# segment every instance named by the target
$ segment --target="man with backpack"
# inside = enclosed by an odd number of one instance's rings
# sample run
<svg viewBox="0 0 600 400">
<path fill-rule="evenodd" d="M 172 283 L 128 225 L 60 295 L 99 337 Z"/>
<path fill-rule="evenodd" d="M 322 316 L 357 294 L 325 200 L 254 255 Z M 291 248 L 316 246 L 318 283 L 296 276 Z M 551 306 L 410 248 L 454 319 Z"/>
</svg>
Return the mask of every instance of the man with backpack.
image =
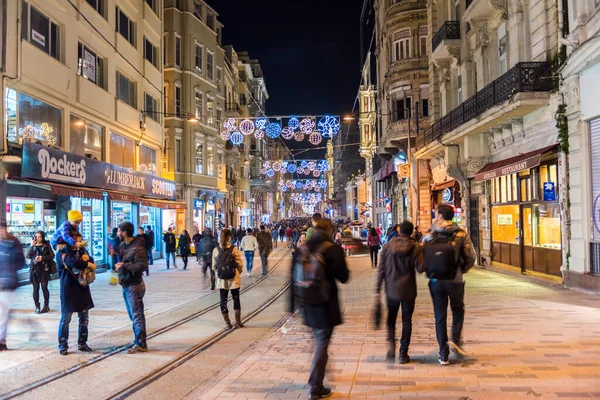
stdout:
<svg viewBox="0 0 600 400">
<path fill-rule="evenodd" d="M 305 325 L 313 329 L 316 342 L 309 380 L 309 399 L 320 399 L 331 396 L 331 389 L 324 387 L 323 383 L 328 357 L 328 348 L 335 326 L 342 324 L 342 320 L 336 280 L 345 284 L 349 278 L 349 272 L 342 248 L 332 242 L 333 225 L 330 219 L 322 219 L 314 225 L 314 229 L 310 239 L 296 252 L 292 265 L 292 273 L 293 283 L 291 293 L 290 311 L 294 312 L 298 304 L 303 304 Z"/>
<path fill-rule="evenodd" d="M 464 318 L 464 293 L 465 285 L 462 275 L 470 270 L 475 263 L 476 258 L 471 239 L 466 231 L 453 222 L 454 214 L 454 208 L 448 205 L 440 205 L 437 210 L 438 216 L 432 229 L 432 238 L 423 245 L 423 257 L 418 268 L 419 272 L 425 272 L 429 280 L 429 285 L 434 307 L 437 340 L 439 345 L 439 361 L 441 365 L 449 365 L 449 345 L 460 355 L 466 354 L 462 348 L 461 337 Z M 449 300 L 453 317 L 452 330 L 452 341 L 448 342 L 447 325 L 447 310 Z"/>
</svg>

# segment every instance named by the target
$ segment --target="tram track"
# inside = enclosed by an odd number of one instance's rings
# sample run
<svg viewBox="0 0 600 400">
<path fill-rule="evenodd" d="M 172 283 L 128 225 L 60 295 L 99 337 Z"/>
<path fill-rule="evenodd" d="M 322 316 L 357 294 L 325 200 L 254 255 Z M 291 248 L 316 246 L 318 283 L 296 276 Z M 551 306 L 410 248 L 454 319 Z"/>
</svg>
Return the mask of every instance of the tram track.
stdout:
<svg viewBox="0 0 600 400">
<path fill-rule="evenodd" d="M 0 400 L 6 400 L 13 399 L 33 391 L 43 386 L 66 377 L 77 372 L 123 352 L 131 347 L 131 342 L 98 355 L 90 359 L 60 371 L 16 389 L 0 395 Z M 147 336 L 147 340 L 153 339 L 189 322 L 194 320 L 220 307 L 220 302 L 218 301 L 190 315 L 156 330 Z M 287 249 L 273 267 L 269 270 L 265 276 L 262 276 L 247 286 L 242 287 L 239 294 L 242 294 L 249 291 L 261 283 L 277 269 L 290 253 L 292 249 Z M 196 354 L 211 346 L 232 332 L 224 329 L 211 336 L 193 347 L 196 351 L 201 348 Z M 267 302 L 273 298 L 272 302 L 278 299 L 289 286 L 289 283 L 275 295 L 270 298 L 258 308 L 245 316 L 243 320 L 244 322 L 251 319 L 260 313 L 257 309 L 263 310 L 268 307 Z M 190 349 L 183 354 L 189 353 Z"/>
</svg>

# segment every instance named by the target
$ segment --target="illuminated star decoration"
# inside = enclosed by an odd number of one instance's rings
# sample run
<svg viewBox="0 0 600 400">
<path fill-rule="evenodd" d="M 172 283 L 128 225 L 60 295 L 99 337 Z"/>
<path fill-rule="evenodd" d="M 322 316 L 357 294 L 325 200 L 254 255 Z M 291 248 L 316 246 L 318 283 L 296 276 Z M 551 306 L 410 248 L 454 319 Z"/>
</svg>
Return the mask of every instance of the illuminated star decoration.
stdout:
<svg viewBox="0 0 600 400">
<path fill-rule="evenodd" d="M 244 139 L 243 135 L 240 132 L 236 131 L 232 133 L 230 139 L 231 141 L 234 145 L 238 145 L 242 143 Z"/>
<path fill-rule="evenodd" d="M 268 119 L 264 118 L 260 118 L 255 121 L 255 125 L 256 129 L 263 130 L 265 130 L 269 122 Z"/>
<path fill-rule="evenodd" d="M 331 138 L 336 135 L 337 135 L 340 129 L 340 125 L 339 121 L 336 117 L 330 116 L 325 116 L 320 119 L 318 125 L 318 130 L 322 135 L 323 137 L 327 138 Z"/>
<path fill-rule="evenodd" d="M 320 133 L 318 132 L 314 132 L 310 134 L 309 138 L 309 142 L 314 145 L 318 145 L 322 141 L 322 137 Z"/>
<path fill-rule="evenodd" d="M 281 135 L 284 139 L 289 140 L 293 138 L 294 136 L 294 129 L 293 129 L 289 126 L 282 129 Z"/>
<path fill-rule="evenodd" d="M 553 190 L 553 188 L 554 188 L 552 183 L 550 182 L 546 182 L 544 185 L 545 191 L 547 191 L 548 192 Z"/>
<path fill-rule="evenodd" d="M 308 135 L 313 132 L 313 131 L 315 127 L 315 121 L 311 118 L 304 118 L 300 124 L 300 131 Z"/>
<path fill-rule="evenodd" d="M 236 120 L 233 118 L 228 118 L 223 124 L 224 128 L 228 130 L 230 132 L 234 131 L 236 127 Z"/>
<path fill-rule="evenodd" d="M 282 130 L 280 125 L 277 123 L 271 123 L 267 126 L 266 131 L 267 138 L 268 137 L 274 139 L 280 136 Z"/>
<path fill-rule="evenodd" d="M 227 130 L 223 130 L 225 131 L 221 131 L 220 136 L 224 141 L 228 141 L 231 137 L 231 132 Z"/>
<path fill-rule="evenodd" d="M 294 130 L 298 129 L 300 125 L 300 121 L 295 117 L 293 117 L 288 120 L 288 127 L 289 127 L 293 130 Z"/>
<path fill-rule="evenodd" d="M 246 136 L 251 134 L 254 133 L 255 127 L 254 123 L 250 120 L 249 119 L 245 119 L 239 123 L 239 130 L 242 134 Z"/>
</svg>

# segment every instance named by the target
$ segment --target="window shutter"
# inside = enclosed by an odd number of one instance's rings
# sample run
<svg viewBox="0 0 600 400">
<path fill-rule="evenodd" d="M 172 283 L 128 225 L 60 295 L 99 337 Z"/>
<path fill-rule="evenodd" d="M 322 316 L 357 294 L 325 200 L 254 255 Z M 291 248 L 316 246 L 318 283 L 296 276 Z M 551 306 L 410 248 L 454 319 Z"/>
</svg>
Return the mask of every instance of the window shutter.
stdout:
<svg viewBox="0 0 600 400">
<path fill-rule="evenodd" d="M 592 195 L 593 207 L 596 208 L 596 200 L 600 201 L 600 118 L 595 119 L 590 121 L 590 131 L 591 153 L 591 165 Z M 600 221 L 596 221 L 593 225 L 593 240 L 600 240 L 600 232 L 598 229 L 597 225 Z M 594 222 L 598 216 L 594 212 Z"/>
</svg>

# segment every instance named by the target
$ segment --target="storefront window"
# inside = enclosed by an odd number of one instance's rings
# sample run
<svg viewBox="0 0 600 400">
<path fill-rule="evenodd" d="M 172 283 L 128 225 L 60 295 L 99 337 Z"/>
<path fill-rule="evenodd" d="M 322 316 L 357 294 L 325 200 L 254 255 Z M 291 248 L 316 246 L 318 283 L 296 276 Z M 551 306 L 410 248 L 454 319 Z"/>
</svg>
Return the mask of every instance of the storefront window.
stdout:
<svg viewBox="0 0 600 400">
<path fill-rule="evenodd" d="M 95 199 L 84 199 L 71 197 L 71 208 L 78 210 L 82 213 L 83 219 L 80 228 L 83 240 L 88 242 L 87 249 L 94 259 L 96 263 L 101 263 L 104 259 L 104 252 L 107 234 L 104 230 L 104 215 L 103 200 Z"/>
<path fill-rule="evenodd" d="M 198 174 L 202 174 L 203 172 L 203 146 L 200 142 L 196 142 L 196 156 L 195 154 L 196 162 L 196 173 Z"/>
<path fill-rule="evenodd" d="M 143 145 L 139 147 L 139 166 L 138 170 L 143 173 L 147 173 L 153 175 L 157 174 L 157 151 L 146 146 Z"/>
<path fill-rule="evenodd" d="M 539 189 L 541 194 L 540 199 L 548 200 L 549 201 L 558 200 L 558 194 L 557 190 L 558 186 L 557 171 L 557 164 L 551 164 L 547 165 L 541 165 L 539 168 Z"/>
<path fill-rule="evenodd" d="M 132 169 L 134 168 L 134 144 L 133 140 L 124 137 L 111 131 L 110 136 L 110 163 L 121 166 L 125 168 Z"/>
<path fill-rule="evenodd" d="M 492 241 L 497 242 L 511 243 L 518 244 L 519 242 L 519 232 L 518 228 L 519 224 L 519 205 L 504 205 L 502 206 L 496 206 L 492 207 Z"/>
<path fill-rule="evenodd" d="M 62 143 L 62 110 L 22 93 L 18 93 L 11 89 L 6 89 L 6 105 L 7 141 L 20 144 L 24 141 L 40 142 L 45 145 L 61 147 Z M 18 127 L 16 122 L 18 118 Z"/>
<path fill-rule="evenodd" d="M 159 226 L 158 223 L 160 219 L 159 214 L 162 209 L 141 205 L 140 204 L 139 211 L 139 227 L 142 227 L 146 230 L 148 226 L 152 227 L 152 230 L 156 230 Z M 162 241 L 162 237 L 161 237 L 155 233 L 155 247 L 158 248 L 157 243 Z"/>
<path fill-rule="evenodd" d="M 556 249 L 561 250 L 561 244 L 560 208 L 558 204 L 535 204 L 533 207 L 533 219 L 532 223 L 533 237 L 533 246 L 538 247 Z"/>
<path fill-rule="evenodd" d="M 167 232 L 169 228 L 172 228 L 174 233 L 178 232 L 177 231 L 177 210 L 173 210 L 169 209 L 170 210 L 162 210 L 162 232 L 165 233 Z"/>
<path fill-rule="evenodd" d="M 70 122 L 70 152 L 74 154 L 99 160 L 103 160 L 103 147 L 104 127 L 82 118 L 71 113 Z"/>
<path fill-rule="evenodd" d="M 111 227 L 118 227 L 121 222 L 128 221 L 132 221 L 132 203 L 112 202 L 111 205 Z"/>
</svg>

